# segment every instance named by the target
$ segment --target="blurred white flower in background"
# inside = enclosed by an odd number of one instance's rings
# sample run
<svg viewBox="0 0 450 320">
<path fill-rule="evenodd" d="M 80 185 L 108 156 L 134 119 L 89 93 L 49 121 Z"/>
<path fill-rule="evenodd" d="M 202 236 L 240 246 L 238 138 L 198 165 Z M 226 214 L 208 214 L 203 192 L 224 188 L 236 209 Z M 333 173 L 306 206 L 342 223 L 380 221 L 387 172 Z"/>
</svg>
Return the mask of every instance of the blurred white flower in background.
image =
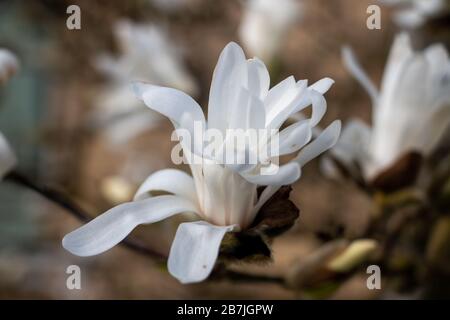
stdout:
<svg viewBox="0 0 450 320">
<path fill-rule="evenodd" d="M 122 20 L 115 24 L 114 32 L 119 44 L 121 53 L 119 57 L 108 55 L 102 55 L 95 60 L 96 67 L 108 77 L 110 82 L 98 95 L 94 103 L 96 107 L 93 117 L 96 125 L 106 129 L 107 135 L 113 143 L 122 143 L 127 141 L 142 132 L 154 126 L 161 120 L 160 116 L 152 112 L 141 112 L 145 109 L 141 102 L 136 100 L 129 85 L 133 81 L 145 81 L 153 84 L 173 87 L 191 94 L 196 94 L 198 90 L 196 83 L 184 66 L 179 48 L 173 44 L 164 30 L 152 24 L 137 24 L 127 20 Z"/>
<path fill-rule="evenodd" d="M 293 0 L 250 0 L 244 4 L 244 10 L 243 15 L 239 29 L 239 36 L 244 45 L 245 49 L 251 54 L 260 58 L 267 63 L 271 63 L 274 57 L 279 51 L 290 29 L 300 18 L 302 5 L 299 1 Z"/>
<path fill-rule="evenodd" d="M 193 146 L 182 139 L 181 145 L 187 160 L 193 155 L 201 159 L 200 163 L 189 163 L 193 177 L 179 170 L 168 169 L 155 172 L 146 179 L 136 194 L 134 202 L 125 203 L 111 209 L 80 228 L 66 235 L 63 241 L 64 248 L 76 255 L 87 256 L 99 254 L 111 248 L 124 239 L 137 225 L 157 222 L 179 213 L 188 212 L 197 213 L 201 221 L 180 224 L 170 251 L 168 262 L 168 271 L 183 283 L 199 282 L 207 278 L 215 264 L 222 239 L 227 232 L 245 229 L 250 226 L 262 205 L 282 186 L 294 183 L 300 176 L 301 169 L 306 163 L 334 145 L 340 133 L 340 122 L 336 120 L 311 142 L 312 128 L 317 125 L 326 112 L 326 101 L 323 95 L 333 83 L 331 79 L 325 78 L 308 87 L 306 80 L 297 81 L 291 76 L 270 89 L 270 78 L 266 66 L 258 59 L 246 59 L 242 50 L 236 43 L 230 43 L 223 49 L 214 72 L 210 91 L 207 121 L 200 106 L 188 95 L 178 90 L 141 83 L 135 85 L 136 94 L 150 108 L 168 117 L 177 129 L 188 130 L 193 138 Z M 195 138 L 193 122 L 202 123 L 203 130 L 212 128 L 220 130 L 226 137 L 227 129 L 279 129 L 290 116 L 312 105 L 312 117 L 294 123 L 278 133 L 280 147 L 273 156 L 278 156 L 299 152 L 292 160 L 281 166 L 271 163 L 267 166 L 275 169 L 272 174 L 261 174 L 262 163 L 240 165 L 222 164 L 213 153 L 207 152 L 202 142 Z M 258 148 L 259 145 L 247 145 L 242 153 L 247 154 Z M 151 191 L 164 191 L 173 195 L 151 196 Z M 266 186 L 258 198 L 257 186 Z M 267 144 L 275 137 L 269 136 L 261 144 Z M 241 151 L 233 150 L 236 154 Z"/>
<path fill-rule="evenodd" d="M 19 63 L 16 57 L 13 53 L 6 49 L 0 48 L 0 85 L 6 83 L 10 78 L 12 76 L 15 74 L 19 67 Z"/>
<path fill-rule="evenodd" d="M 17 160 L 15 155 L 8 142 L 2 133 L 0 131 L 0 180 L 9 172 L 16 166 Z"/>
<path fill-rule="evenodd" d="M 0 48 L 0 84 L 6 83 L 17 71 L 19 67 L 19 62 L 15 55 L 6 49 Z M 7 140 L 0 131 L 0 180 L 10 171 L 16 166 L 17 161 L 16 157 Z"/>
<path fill-rule="evenodd" d="M 450 5 L 447 0 L 378 0 L 383 4 L 393 6 L 396 10 L 393 21 L 403 28 L 416 28 L 422 26 L 429 19 L 437 17 L 442 14 L 450 12 Z"/>
<path fill-rule="evenodd" d="M 404 155 L 410 152 L 417 152 L 424 156 L 429 155 L 436 147 L 450 123 L 450 63 L 447 51 L 443 45 L 437 44 L 431 46 L 421 52 L 414 52 L 411 47 L 410 40 L 407 34 L 400 34 L 395 38 L 383 76 L 380 94 L 361 68 L 349 48 L 343 48 L 343 58 L 346 66 L 368 92 L 372 100 L 373 108 L 371 128 L 361 121 L 355 119 L 349 122 L 344 128 L 340 139 L 330 153 L 350 171 L 354 171 L 356 163 L 362 170 L 362 174 L 366 181 L 370 181 L 383 171 L 391 166 Z"/>
</svg>

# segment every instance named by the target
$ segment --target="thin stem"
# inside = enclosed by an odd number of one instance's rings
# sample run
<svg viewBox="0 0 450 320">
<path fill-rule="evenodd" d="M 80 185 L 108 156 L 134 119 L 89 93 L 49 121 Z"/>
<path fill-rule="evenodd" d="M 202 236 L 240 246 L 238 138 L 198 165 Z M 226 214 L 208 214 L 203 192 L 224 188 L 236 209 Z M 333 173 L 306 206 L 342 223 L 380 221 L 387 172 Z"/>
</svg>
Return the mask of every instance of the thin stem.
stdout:
<svg viewBox="0 0 450 320">
<path fill-rule="evenodd" d="M 48 187 L 43 186 L 36 183 L 24 175 L 17 171 L 11 171 L 4 179 L 12 182 L 18 185 L 31 189 L 47 199 L 57 204 L 71 214 L 83 222 L 89 222 L 93 217 L 71 200 L 66 195 L 59 191 L 54 190 Z M 163 260 L 167 259 L 167 255 L 155 249 L 145 246 L 142 242 L 135 238 L 127 237 L 120 244 L 136 252 L 156 259 Z"/>
</svg>

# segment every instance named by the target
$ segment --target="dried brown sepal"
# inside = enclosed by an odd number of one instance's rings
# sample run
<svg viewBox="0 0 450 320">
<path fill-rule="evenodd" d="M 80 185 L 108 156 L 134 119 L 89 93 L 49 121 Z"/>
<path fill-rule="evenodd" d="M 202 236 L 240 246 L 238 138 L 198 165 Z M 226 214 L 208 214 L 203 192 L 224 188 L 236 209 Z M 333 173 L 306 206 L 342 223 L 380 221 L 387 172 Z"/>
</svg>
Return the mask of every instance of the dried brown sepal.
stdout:
<svg viewBox="0 0 450 320">
<path fill-rule="evenodd" d="M 226 234 L 221 244 L 220 253 L 220 258 L 222 261 L 235 262 L 258 263 L 265 263 L 270 262 L 272 258 L 269 241 L 262 234 L 247 232 L 235 232 Z"/>
<path fill-rule="evenodd" d="M 423 158 L 421 154 L 412 150 L 402 156 L 392 165 L 377 175 L 369 184 L 372 188 L 386 192 L 392 192 L 411 185 L 415 182 L 421 167 Z"/>
<path fill-rule="evenodd" d="M 292 201 L 289 200 L 289 195 L 292 190 L 292 186 L 283 186 L 264 204 L 256 216 L 254 221 L 248 230 L 250 232 L 262 233 L 270 238 L 280 235 L 292 227 L 299 216 L 299 210 Z"/>
<path fill-rule="evenodd" d="M 270 246 L 273 237 L 278 236 L 292 227 L 299 216 L 299 209 L 289 199 L 289 195 L 292 190 L 291 186 L 283 186 L 265 203 L 257 214 L 253 223 L 248 229 L 238 232 L 228 233 L 222 242 L 220 250 L 220 258 L 230 261 L 255 262 L 269 262 L 272 258 Z M 263 190 L 259 189 L 259 195 Z"/>
</svg>

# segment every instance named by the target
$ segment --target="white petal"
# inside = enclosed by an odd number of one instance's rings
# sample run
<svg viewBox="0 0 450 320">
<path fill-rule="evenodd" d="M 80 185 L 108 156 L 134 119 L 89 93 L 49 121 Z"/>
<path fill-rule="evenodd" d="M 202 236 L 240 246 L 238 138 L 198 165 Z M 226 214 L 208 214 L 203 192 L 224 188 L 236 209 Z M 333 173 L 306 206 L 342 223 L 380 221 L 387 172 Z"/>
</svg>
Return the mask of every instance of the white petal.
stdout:
<svg viewBox="0 0 450 320">
<path fill-rule="evenodd" d="M 309 85 L 309 89 L 312 89 L 322 94 L 325 94 L 331 87 L 334 83 L 335 82 L 333 79 L 326 77 L 316 82 L 310 86 Z"/>
<path fill-rule="evenodd" d="M 225 234 L 233 230 L 234 226 L 215 226 L 203 221 L 197 221 L 199 222 L 183 223 L 179 226 L 173 243 L 172 244 L 168 261 L 168 271 L 183 284 L 199 282 L 205 280 L 211 272 L 214 266 L 218 256 L 220 245 Z"/>
<path fill-rule="evenodd" d="M 312 131 L 309 121 L 301 120 L 284 129 L 280 132 L 278 137 L 279 141 L 279 149 L 277 154 L 272 154 L 272 156 L 276 156 L 289 154 L 294 152 L 302 148 L 305 144 L 309 142 L 312 136 Z M 276 139 L 277 137 L 273 137 Z"/>
<path fill-rule="evenodd" d="M 256 186 L 250 183 L 246 180 L 238 173 L 214 163 L 205 163 L 202 168 L 202 179 L 199 181 L 196 180 L 196 187 L 202 190 L 202 197 L 200 201 L 200 205 L 202 209 L 201 213 L 205 219 L 215 224 L 220 225 L 238 224 L 242 226 L 242 217 L 245 217 L 255 203 L 256 195 Z"/>
<path fill-rule="evenodd" d="M 395 97 L 392 98 L 390 107 L 393 109 L 396 108 L 401 109 L 405 112 L 411 112 L 412 110 L 423 111 L 428 107 L 427 102 L 428 95 L 427 88 L 425 81 L 428 80 L 431 70 L 426 58 L 422 55 L 416 55 L 405 65 L 407 66 L 401 74 Z"/>
<path fill-rule="evenodd" d="M 389 104 L 388 102 L 397 94 L 397 87 L 401 81 L 400 76 L 409 60 L 412 58 L 413 54 L 408 34 L 402 33 L 395 37 L 395 39 L 391 48 L 384 72 L 381 84 L 381 94 L 379 104 L 382 107 Z"/>
<path fill-rule="evenodd" d="M 340 120 L 335 120 L 314 140 L 300 151 L 298 155 L 294 160 L 300 164 L 301 168 L 302 167 L 311 160 L 330 148 L 334 146 L 337 141 L 339 137 L 341 126 Z"/>
<path fill-rule="evenodd" d="M 248 60 L 248 88 L 251 93 L 255 96 L 262 100 L 264 100 L 268 93 L 270 85 L 270 78 L 269 73 L 265 65 L 261 60 L 256 58 Z"/>
<path fill-rule="evenodd" d="M 139 188 L 134 197 L 134 200 L 141 200 L 150 197 L 149 192 L 156 191 L 165 191 L 188 199 L 195 203 L 197 202 L 197 198 L 195 190 L 195 186 L 193 178 L 183 171 L 175 169 L 165 169 L 153 173 L 145 180 Z"/>
<path fill-rule="evenodd" d="M 307 85 L 307 81 L 300 81 L 296 83 L 295 87 L 286 91 L 275 106 L 270 109 L 266 115 L 266 128 L 271 129 L 277 129 L 293 114 L 303 109 L 308 106 L 311 102 L 311 98 L 308 94 Z"/>
<path fill-rule="evenodd" d="M 194 130 L 196 124 L 200 124 L 202 132 L 206 127 L 205 118 L 202 110 L 195 100 L 186 94 L 178 90 L 164 87 L 155 86 L 139 82 L 133 84 L 133 88 L 136 95 L 150 108 L 164 115 L 170 119 L 177 130 L 189 130 L 189 137 L 195 139 L 192 141 L 184 141 L 181 143 L 185 152 L 189 153 L 192 152 L 196 155 L 201 155 L 203 147 L 202 140 L 202 135 L 196 134 Z"/>
<path fill-rule="evenodd" d="M 269 91 L 264 102 L 267 114 L 273 109 L 278 107 L 278 105 L 282 103 L 282 99 L 290 100 L 290 97 L 296 96 L 294 91 L 296 87 L 296 82 L 294 76 L 289 76 L 289 77 L 280 82 L 272 88 Z"/>
<path fill-rule="evenodd" d="M 16 157 L 4 135 L 0 132 L 0 180 L 12 169 L 16 166 L 17 161 Z"/>
<path fill-rule="evenodd" d="M 62 244 L 65 249 L 78 256 L 90 256 L 99 254 L 112 248 L 121 241 L 138 225 L 152 223 L 165 219 L 175 214 L 183 212 L 196 212 L 197 208 L 191 201 L 177 196 L 165 195 L 134 202 L 125 203 L 115 207 L 102 214 L 83 226 L 65 236 L 62 241 Z"/>
<path fill-rule="evenodd" d="M 373 106 L 375 106 L 379 95 L 378 91 L 373 83 L 360 65 L 353 53 L 350 47 L 342 47 L 342 55 L 344 64 L 351 73 L 359 82 L 369 95 L 372 101 Z"/>
<path fill-rule="evenodd" d="M 309 90 L 308 94 L 309 94 L 311 100 L 312 108 L 312 113 L 311 117 L 310 122 L 311 127 L 315 127 L 318 124 L 325 114 L 327 109 L 327 103 L 323 95 L 318 92 L 314 90 Z"/>
<path fill-rule="evenodd" d="M 244 84 L 248 80 L 243 77 L 245 76 L 240 76 L 238 71 L 245 66 L 245 71 L 247 71 L 247 67 L 244 52 L 236 43 L 230 42 L 223 50 L 220 55 L 218 62 L 214 71 L 210 90 L 208 110 L 208 126 L 211 128 L 216 128 L 221 130 L 225 129 L 224 122 L 227 117 L 227 113 L 232 106 L 229 102 L 229 100 L 234 98 L 231 91 L 235 90 L 235 87 L 239 88 L 245 86 L 240 84 Z M 234 92 L 234 96 L 236 96 L 237 92 Z"/>
<path fill-rule="evenodd" d="M 183 114 L 188 113 L 194 121 L 199 121 L 203 124 L 205 124 L 205 120 L 203 112 L 201 108 L 193 98 L 181 91 L 174 89 L 137 82 L 133 84 L 133 88 L 136 95 L 139 98 L 150 108 L 166 116 L 176 124 L 180 124 L 182 119 Z"/>
<path fill-rule="evenodd" d="M 331 151 L 334 156 L 343 163 L 350 166 L 355 160 L 361 164 L 367 160 L 371 136 L 371 128 L 369 127 L 363 122 L 357 119 L 352 119 L 344 127 L 338 141 Z"/>
<path fill-rule="evenodd" d="M 438 74 L 442 72 L 442 69 L 448 62 L 449 57 L 446 49 L 444 45 L 440 43 L 432 45 L 426 49 L 424 53 L 426 58 L 432 69 L 432 73 L 434 74 Z"/>
<path fill-rule="evenodd" d="M 447 107 L 441 108 L 437 112 L 433 114 L 429 122 L 433 125 L 429 126 L 424 126 L 422 133 L 421 138 L 419 143 L 424 146 L 424 150 L 425 154 L 429 154 L 430 152 L 434 151 L 438 144 L 439 144 L 450 124 L 450 108 L 447 104 Z"/>
<path fill-rule="evenodd" d="M 410 8 L 404 9 L 396 13 L 395 12 L 394 19 L 395 23 L 404 28 L 415 28 L 419 27 L 425 23 L 425 17 L 415 8 L 414 7 Z"/>
<path fill-rule="evenodd" d="M 246 180 L 254 184 L 259 185 L 286 185 L 291 184 L 298 180 L 300 177 L 301 172 L 300 167 L 296 162 L 290 162 L 290 163 L 280 166 L 273 164 L 266 168 L 257 168 L 258 172 L 256 174 L 244 173 L 242 175 Z"/>
<path fill-rule="evenodd" d="M 241 87 L 238 102 L 235 106 L 230 117 L 230 122 L 228 128 L 233 129 L 261 129 L 265 127 L 265 111 L 263 103 L 260 99 L 255 96 L 248 90 Z"/>
</svg>

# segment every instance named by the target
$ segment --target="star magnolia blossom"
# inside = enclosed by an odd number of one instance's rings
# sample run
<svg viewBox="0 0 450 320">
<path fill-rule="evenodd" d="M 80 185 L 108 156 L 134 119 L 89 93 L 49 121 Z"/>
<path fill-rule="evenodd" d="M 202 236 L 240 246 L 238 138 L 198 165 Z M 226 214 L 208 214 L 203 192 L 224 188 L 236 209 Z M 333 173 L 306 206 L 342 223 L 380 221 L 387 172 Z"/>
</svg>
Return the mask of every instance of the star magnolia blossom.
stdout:
<svg viewBox="0 0 450 320">
<path fill-rule="evenodd" d="M 359 66 L 350 49 L 344 48 L 343 53 L 344 61 L 349 69 L 367 90 L 372 100 L 373 107 L 372 128 L 358 120 L 354 120 L 346 125 L 338 142 L 331 152 L 339 161 L 350 168 L 356 161 L 362 168 L 364 177 L 368 182 L 397 161 L 404 154 L 414 151 L 426 156 L 433 151 L 450 123 L 450 63 L 448 54 L 443 45 L 439 44 L 433 45 L 422 52 L 413 52 L 409 37 L 405 34 L 400 34 L 396 38 L 392 47 L 382 81 L 380 94 Z"/>
<path fill-rule="evenodd" d="M 325 78 L 308 87 L 306 79 L 297 82 L 291 76 L 269 90 L 269 74 L 264 64 L 258 59 L 246 59 L 242 50 L 236 43 L 229 43 L 221 54 L 213 76 L 210 92 L 207 122 L 200 106 L 189 96 L 179 90 L 140 83 L 135 85 L 135 91 L 148 107 L 168 117 L 177 129 L 192 130 L 193 121 L 201 122 L 204 128 L 214 128 L 224 132 L 229 128 L 279 128 L 293 114 L 312 104 L 312 118 L 295 123 L 279 132 L 279 155 L 300 151 L 292 161 L 277 168 L 272 175 L 262 175 L 258 169 L 261 164 L 250 167 L 219 164 L 210 154 L 202 154 L 202 163 L 190 163 L 192 177 L 182 171 L 173 169 L 161 170 L 149 176 L 136 193 L 135 201 L 114 207 L 87 224 L 65 236 L 63 246 L 72 253 L 81 256 L 89 256 L 101 253 L 111 248 L 127 236 L 137 225 L 156 222 L 182 212 L 192 212 L 197 214 L 201 221 L 180 224 L 170 251 L 168 262 L 168 271 L 183 283 L 202 281 L 209 275 L 216 261 L 221 241 L 225 233 L 235 230 L 242 230 L 250 226 L 260 208 L 281 186 L 293 183 L 300 177 L 300 167 L 334 145 L 340 132 L 340 123 L 337 119 L 316 139 L 310 143 L 311 129 L 320 121 L 326 110 L 326 102 L 323 95 L 333 83 L 332 79 Z M 197 144 L 193 147 L 181 141 L 185 156 L 196 153 L 204 146 Z M 159 190 L 172 194 L 152 197 L 150 192 Z M 258 199 L 257 186 L 267 186 Z"/>
<path fill-rule="evenodd" d="M 378 0 L 383 3 L 391 6 L 395 6 L 398 10 L 394 16 L 394 21 L 400 26 L 406 28 L 416 28 L 421 26 L 429 19 L 437 16 L 445 12 L 449 12 L 450 8 L 449 4 L 444 0 Z"/>
<path fill-rule="evenodd" d="M 250 53 L 263 59 L 263 61 L 270 62 L 274 56 L 279 50 L 283 40 L 291 27 L 300 17 L 301 10 L 301 6 L 300 2 L 293 0 L 280 0 L 276 1 L 270 0 L 250 0 L 245 5 L 242 21 L 239 31 L 240 37 L 243 42 L 245 47 Z"/>
<path fill-rule="evenodd" d="M 179 49 L 170 40 L 164 30 L 152 24 L 136 24 L 126 20 L 122 20 L 115 24 L 114 32 L 119 44 L 121 54 L 118 58 L 107 55 L 103 55 L 97 58 L 95 62 L 97 68 L 111 79 L 110 83 L 100 92 L 95 101 L 96 109 L 93 115 L 94 121 L 100 124 L 105 123 L 113 125 L 106 127 L 107 135 L 113 143 L 120 143 L 125 142 L 147 129 L 159 123 L 161 119 L 156 113 L 148 112 L 144 114 L 140 112 L 142 105 L 129 90 L 129 81 L 144 81 L 161 85 L 173 87 L 194 95 L 197 91 L 197 85 L 184 66 Z M 114 121 L 119 117 L 122 121 Z"/>
</svg>

